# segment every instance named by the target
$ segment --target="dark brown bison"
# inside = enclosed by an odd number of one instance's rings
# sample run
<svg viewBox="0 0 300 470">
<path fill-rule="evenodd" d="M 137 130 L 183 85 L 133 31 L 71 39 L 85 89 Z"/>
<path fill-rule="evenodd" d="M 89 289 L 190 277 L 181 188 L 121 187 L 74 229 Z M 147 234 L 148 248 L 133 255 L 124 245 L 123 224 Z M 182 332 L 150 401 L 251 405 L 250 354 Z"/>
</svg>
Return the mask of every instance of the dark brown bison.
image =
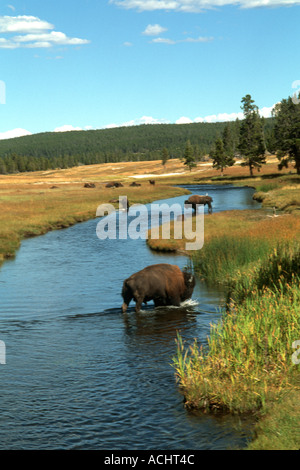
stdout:
<svg viewBox="0 0 300 470">
<path fill-rule="evenodd" d="M 141 184 L 134 181 L 134 182 L 131 183 L 130 186 L 135 187 L 140 187 L 141 185 Z"/>
<path fill-rule="evenodd" d="M 96 187 L 94 183 L 85 183 L 84 186 L 84 188 L 95 188 Z"/>
<path fill-rule="evenodd" d="M 139 312 L 142 304 L 152 300 L 154 301 L 155 307 L 160 306 L 165 306 L 170 305 L 179 306 L 181 302 L 190 298 L 193 292 L 195 284 L 195 279 L 193 275 L 185 271 L 181 271 L 179 267 L 175 265 L 165 264 L 158 264 L 149 266 L 134 274 L 124 281 L 122 292 L 123 301 L 122 310 L 124 314 L 132 298 L 136 303 L 135 311 Z"/>
<path fill-rule="evenodd" d="M 191 195 L 188 200 L 186 200 L 184 204 L 190 204 L 195 212 L 197 211 L 197 206 L 198 204 L 208 205 L 208 213 L 212 213 L 212 202 L 213 200 L 210 196 L 206 195 Z"/>
<path fill-rule="evenodd" d="M 107 183 L 105 187 L 108 188 L 114 188 L 123 187 L 123 184 L 119 182 L 111 182 Z"/>
<path fill-rule="evenodd" d="M 152 185 L 155 185 L 155 180 L 151 179 L 150 181 L 149 179 L 149 183 Z"/>
</svg>

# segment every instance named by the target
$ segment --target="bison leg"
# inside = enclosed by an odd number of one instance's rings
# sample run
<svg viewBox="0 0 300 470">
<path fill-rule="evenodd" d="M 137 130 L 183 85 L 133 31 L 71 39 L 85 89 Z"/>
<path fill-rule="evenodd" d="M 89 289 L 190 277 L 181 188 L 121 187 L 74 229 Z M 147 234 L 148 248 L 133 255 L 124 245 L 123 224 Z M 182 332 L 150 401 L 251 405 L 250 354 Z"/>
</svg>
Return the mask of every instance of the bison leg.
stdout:
<svg viewBox="0 0 300 470">
<path fill-rule="evenodd" d="M 168 300 L 169 305 L 176 306 L 180 306 L 181 301 L 180 296 L 173 295 L 175 296 L 170 297 Z"/>
<path fill-rule="evenodd" d="M 127 309 L 128 306 L 133 297 L 131 293 L 130 292 L 123 289 L 123 290 L 122 294 L 123 298 L 122 312 L 125 313 L 126 313 Z"/>
<path fill-rule="evenodd" d="M 139 298 L 141 299 L 137 299 L 136 302 L 135 310 L 137 314 L 138 313 L 140 312 L 143 301 L 143 299 Z"/>
<path fill-rule="evenodd" d="M 125 313 L 126 313 L 128 306 L 130 302 L 131 301 L 126 302 L 124 301 L 122 305 L 122 312 Z"/>
</svg>

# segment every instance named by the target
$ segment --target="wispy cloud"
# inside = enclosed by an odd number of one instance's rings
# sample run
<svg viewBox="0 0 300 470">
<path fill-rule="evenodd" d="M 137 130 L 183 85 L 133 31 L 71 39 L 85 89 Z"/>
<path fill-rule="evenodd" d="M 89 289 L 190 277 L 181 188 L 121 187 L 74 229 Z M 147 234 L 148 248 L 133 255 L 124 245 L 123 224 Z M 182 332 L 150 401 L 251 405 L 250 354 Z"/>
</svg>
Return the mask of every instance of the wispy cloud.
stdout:
<svg viewBox="0 0 300 470">
<path fill-rule="evenodd" d="M 223 122 L 234 121 L 237 119 L 241 120 L 244 119 L 244 115 L 241 111 L 236 113 L 221 113 L 210 115 L 203 117 L 198 117 L 193 120 L 187 117 L 182 117 L 176 121 L 176 124 L 185 124 L 195 122 L 195 123 L 208 122 L 206 123 Z M 272 112 L 275 106 L 275 103 L 273 106 L 260 108 L 259 111 L 260 116 L 267 118 L 272 117 Z"/>
<path fill-rule="evenodd" d="M 69 45 L 79 45 L 88 44 L 90 41 L 86 39 L 74 38 L 70 38 L 64 32 L 53 31 L 54 26 L 50 23 L 33 16 L 0 16 L 0 34 L 6 35 L 4 37 L 0 37 L 0 49 L 14 49 L 22 47 L 25 48 L 49 48 L 54 46 Z"/>
<path fill-rule="evenodd" d="M 208 9 L 230 5 L 235 5 L 244 8 L 271 7 L 276 7 L 300 5 L 300 0 L 108 0 L 112 3 L 127 9 L 135 9 L 139 11 L 153 11 L 157 10 L 176 11 L 195 13 L 198 13 Z"/>
<path fill-rule="evenodd" d="M 156 38 L 150 41 L 153 43 L 169 44 L 171 45 L 176 44 L 176 41 L 175 41 L 171 39 L 158 37 L 159 38 Z"/>
<path fill-rule="evenodd" d="M 160 24 L 155 24 L 153 25 L 149 24 L 143 32 L 142 34 L 150 36 L 153 36 L 158 35 L 168 30 L 165 28 L 159 25 Z"/>
<path fill-rule="evenodd" d="M 174 40 L 166 38 L 162 38 L 161 37 L 153 39 L 152 38 L 151 42 L 156 43 L 161 43 L 173 45 L 173 44 L 184 43 L 202 43 L 211 41 L 215 38 L 211 37 L 209 37 L 187 38 L 180 40 Z"/>
<path fill-rule="evenodd" d="M 110 124 L 104 127 L 106 128 L 125 127 L 141 125 L 146 124 L 169 124 L 170 122 L 163 119 L 157 119 L 150 116 L 142 116 L 141 118 L 135 119 L 125 122 L 122 124 Z"/>
</svg>

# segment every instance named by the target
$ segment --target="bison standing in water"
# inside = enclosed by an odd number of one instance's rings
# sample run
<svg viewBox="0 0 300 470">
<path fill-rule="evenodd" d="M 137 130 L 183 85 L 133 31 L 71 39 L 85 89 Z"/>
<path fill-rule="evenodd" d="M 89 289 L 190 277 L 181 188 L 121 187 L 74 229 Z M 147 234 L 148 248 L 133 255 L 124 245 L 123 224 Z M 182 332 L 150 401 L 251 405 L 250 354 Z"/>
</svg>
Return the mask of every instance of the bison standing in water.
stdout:
<svg viewBox="0 0 300 470">
<path fill-rule="evenodd" d="M 191 298 L 195 284 L 195 279 L 193 275 L 184 271 L 181 271 L 179 267 L 175 265 L 165 264 L 158 264 L 149 266 L 134 274 L 124 281 L 122 292 L 123 301 L 122 310 L 124 314 L 132 298 L 136 303 L 135 311 L 139 312 L 143 303 L 153 300 L 156 307 L 170 305 L 179 306 L 181 302 Z"/>
<path fill-rule="evenodd" d="M 192 209 L 196 212 L 197 208 L 197 205 L 208 205 L 208 213 L 212 213 L 212 204 L 211 204 L 213 200 L 210 196 L 206 195 L 191 195 L 188 200 L 186 200 L 184 204 L 188 204 L 192 205 Z"/>
</svg>

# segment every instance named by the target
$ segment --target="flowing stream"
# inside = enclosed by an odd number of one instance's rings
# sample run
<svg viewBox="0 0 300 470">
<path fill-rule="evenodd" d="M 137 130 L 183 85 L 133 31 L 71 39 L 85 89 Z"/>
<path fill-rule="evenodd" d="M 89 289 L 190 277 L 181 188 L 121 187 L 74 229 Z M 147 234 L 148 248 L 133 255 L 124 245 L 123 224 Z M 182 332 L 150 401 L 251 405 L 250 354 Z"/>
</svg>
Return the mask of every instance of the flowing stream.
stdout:
<svg viewBox="0 0 300 470">
<path fill-rule="evenodd" d="M 184 308 L 154 308 L 151 302 L 137 315 L 132 302 L 126 315 L 121 314 L 121 292 L 123 280 L 133 273 L 148 265 L 163 262 L 176 264 L 182 269 L 187 263 L 186 257 L 173 254 L 158 254 L 151 251 L 144 240 L 99 240 L 96 234 L 97 218 L 70 228 L 23 241 L 15 259 L 4 263 L 0 270 L 0 339 L 6 345 L 6 364 L 0 365 L 1 394 L 0 407 L 0 449 L 79 449 L 146 450 L 225 449 L 245 446 L 250 432 L 247 422 L 233 416 L 213 416 L 187 411 L 175 380 L 172 358 L 176 353 L 175 339 L 178 331 L 188 345 L 197 337 L 199 344 L 206 344 L 211 325 L 220 319 L 223 293 L 220 289 L 207 287 L 205 283 L 197 281 L 191 302 Z M 253 189 L 228 186 L 203 186 L 187 186 L 195 194 L 209 193 L 213 198 L 213 212 L 224 210 L 258 208 L 259 204 L 252 200 Z M 186 195 L 162 202 L 183 204 Z"/>
</svg>

